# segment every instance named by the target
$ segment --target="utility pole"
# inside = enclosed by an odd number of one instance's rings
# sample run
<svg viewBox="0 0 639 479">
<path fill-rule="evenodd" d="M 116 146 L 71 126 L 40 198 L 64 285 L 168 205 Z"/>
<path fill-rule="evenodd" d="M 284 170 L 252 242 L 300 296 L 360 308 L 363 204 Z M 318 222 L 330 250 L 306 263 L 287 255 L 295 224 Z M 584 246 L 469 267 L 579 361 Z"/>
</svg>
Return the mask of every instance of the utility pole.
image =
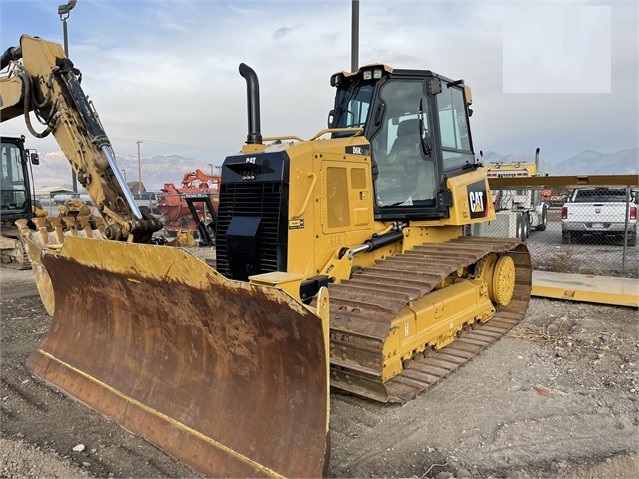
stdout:
<svg viewBox="0 0 639 479">
<path fill-rule="evenodd" d="M 358 66 L 359 60 L 358 61 L 359 41 L 359 0 L 352 0 L 352 14 L 351 57 L 351 72 L 355 72 L 358 70 Z"/>
<path fill-rule="evenodd" d="M 140 149 L 140 145 L 143 141 L 142 140 L 138 140 L 139 141 L 136 141 L 137 145 L 138 163 L 138 195 L 142 195 L 142 189 L 141 170 L 141 160 Z"/>
<path fill-rule="evenodd" d="M 67 4 L 59 5 L 58 8 L 58 13 L 63 24 L 63 35 L 65 57 L 69 58 L 68 38 L 67 21 L 71 10 L 76 6 L 77 0 L 68 0 Z M 72 188 L 75 195 L 78 192 L 77 177 L 75 170 L 72 169 Z"/>
</svg>

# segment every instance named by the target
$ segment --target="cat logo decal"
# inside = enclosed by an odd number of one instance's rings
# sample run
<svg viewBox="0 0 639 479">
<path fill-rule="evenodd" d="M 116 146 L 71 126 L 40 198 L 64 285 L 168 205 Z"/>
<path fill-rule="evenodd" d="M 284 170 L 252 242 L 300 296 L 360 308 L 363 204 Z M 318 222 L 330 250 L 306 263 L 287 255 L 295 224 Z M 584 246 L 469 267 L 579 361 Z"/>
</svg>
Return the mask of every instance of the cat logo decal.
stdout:
<svg viewBox="0 0 639 479">
<path fill-rule="evenodd" d="M 486 186 L 484 181 L 480 181 L 467 186 L 470 212 L 470 218 L 480 218 L 488 216 L 487 199 L 487 195 Z"/>
</svg>

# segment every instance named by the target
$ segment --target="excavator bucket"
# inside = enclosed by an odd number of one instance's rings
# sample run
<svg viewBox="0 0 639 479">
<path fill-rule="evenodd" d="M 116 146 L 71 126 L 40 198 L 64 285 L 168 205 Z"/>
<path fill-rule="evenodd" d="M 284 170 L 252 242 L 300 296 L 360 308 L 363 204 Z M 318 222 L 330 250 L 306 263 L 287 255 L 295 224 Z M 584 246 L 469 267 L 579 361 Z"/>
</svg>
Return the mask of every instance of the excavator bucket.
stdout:
<svg viewBox="0 0 639 479">
<path fill-rule="evenodd" d="M 190 253 L 178 248 L 68 237 L 59 251 L 42 251 L 41 263 L 49 275 L 55 299 L 55 310 L 51 328 L 42 346 L 27 359 L 30 369 L 48 382 L 131 431 L 142 436 L 193 469 L 210 477 L 321 477 L 328 462 L 328 369 L 326 344 L 328 327 L 319 316 L 281 290 L 228 280 Z"/>
</svg>

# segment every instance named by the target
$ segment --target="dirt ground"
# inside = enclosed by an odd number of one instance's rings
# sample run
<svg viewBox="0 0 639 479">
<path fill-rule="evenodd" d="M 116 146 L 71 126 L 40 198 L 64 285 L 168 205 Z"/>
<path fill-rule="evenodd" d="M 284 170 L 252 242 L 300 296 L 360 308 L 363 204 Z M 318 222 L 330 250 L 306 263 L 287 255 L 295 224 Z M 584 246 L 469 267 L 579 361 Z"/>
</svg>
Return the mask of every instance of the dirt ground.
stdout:
<svg viewBox="0 0 639 479">
<path fill-rule="evenodd" d="M 331 477 L 402 477 L 435 478 L 492 477 L 537 478 L 564 477 L 587 478 L 639 477 L 639 319 L 636 309 L 574 303 L 533 298 L 524 320 L 494 345 L 432 390 L 403 406 L 383 405 L 345 394 L 331 393 Z M 194 473 L 142 439 L 41 382 L 25 367 L 25 359 L 45 338 L 50 322 L 39 300 L 30 272 L 1 268 L 0 273 L 1 378 L 0 395 L 0 477 L 99 477 L 160 478 L 197 477 Z"/>
</svg>

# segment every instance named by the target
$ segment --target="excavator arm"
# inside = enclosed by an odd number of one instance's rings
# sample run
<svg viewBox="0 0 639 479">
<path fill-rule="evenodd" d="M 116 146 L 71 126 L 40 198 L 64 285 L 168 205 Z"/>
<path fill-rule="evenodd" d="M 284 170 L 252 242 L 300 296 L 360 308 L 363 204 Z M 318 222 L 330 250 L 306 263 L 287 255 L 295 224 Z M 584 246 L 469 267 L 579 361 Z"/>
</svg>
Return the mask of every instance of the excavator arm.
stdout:
<svg viewBox="0 0 639 479">
<path fill-rule="evenodd" d="M 140 211 L 117 166 L 113 149 L 93 106 L 81 88 L 81 73 L 65 55 L 60 45 L 24 34 L 20 40 L 20 46 L 7 49 L 0 58 L 0 70 L 8 69 L 7 74 L 0 78 L 0 118 L 2 122 L 23 115 L 30 133 L 40 139 L 52 133 L 76 173 L 78 180 L 85 189 L 100 212 L 106 223 L 105 236 L 109 239 L 148 243 L 153 233 L 163 228 L 160 221 L 144 214 Z M 31 121 L 32 112 L 45 127 L 42 131 L 36 131 Z"/>
</svg>

